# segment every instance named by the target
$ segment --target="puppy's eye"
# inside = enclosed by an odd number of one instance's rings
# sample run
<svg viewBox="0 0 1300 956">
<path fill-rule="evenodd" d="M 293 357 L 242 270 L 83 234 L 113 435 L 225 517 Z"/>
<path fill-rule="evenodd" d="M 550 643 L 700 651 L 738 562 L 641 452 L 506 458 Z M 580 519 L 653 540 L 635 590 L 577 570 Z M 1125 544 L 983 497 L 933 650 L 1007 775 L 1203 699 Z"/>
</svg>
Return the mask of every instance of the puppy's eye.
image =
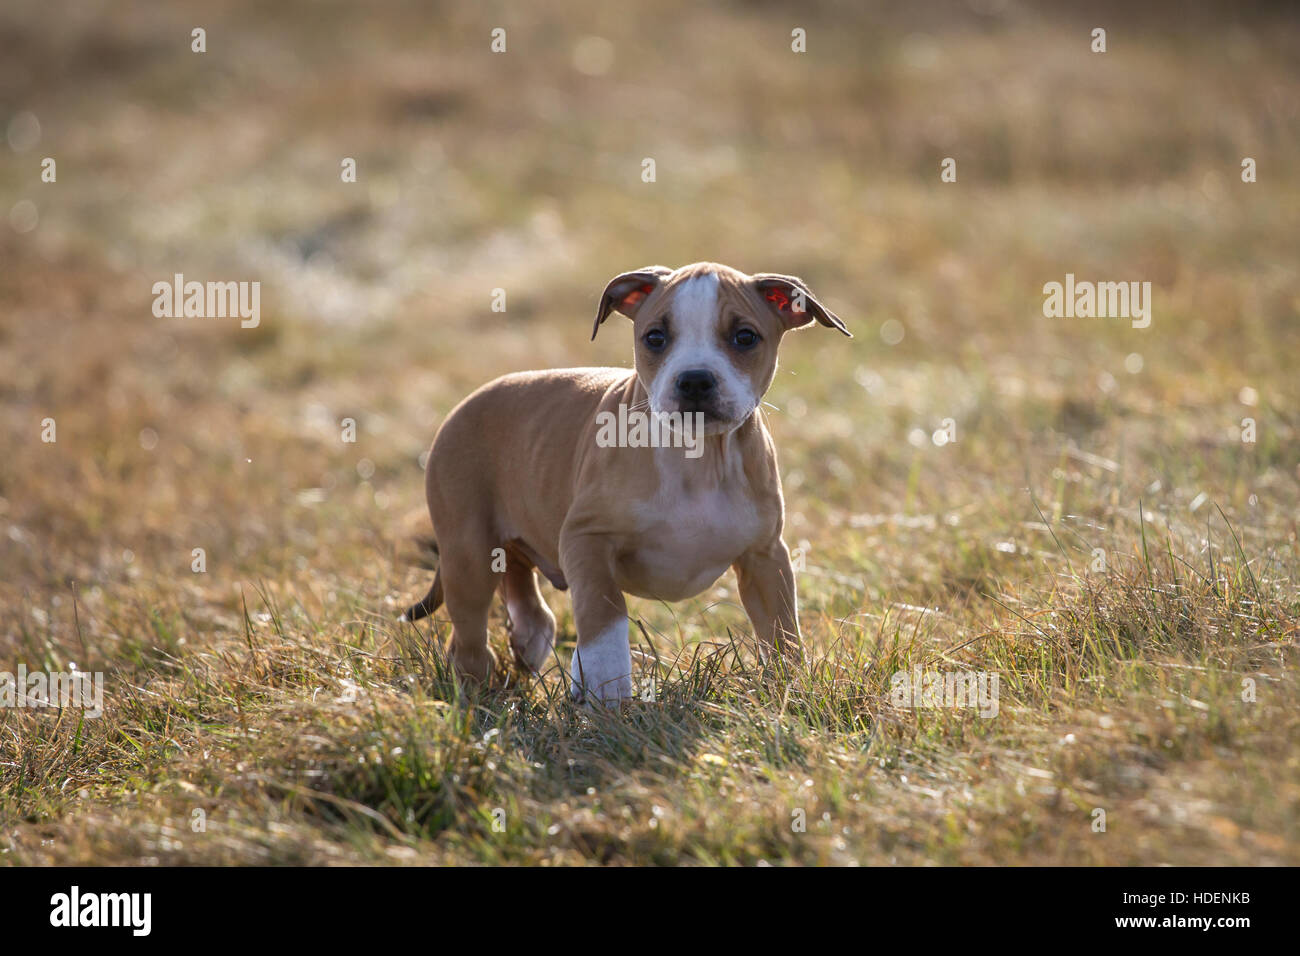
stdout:
<svg viewBox="0 0 1300 956">
<path fill-rule="evenodd" d="M 761 341 L 761 337 L 752 329 L 746 327 L 742 327 L 734 332 L 732 336 L 732 344 L 739 349 L 746 350 L 752 348 Z"/>
<path fill-rule="evenodd" d="M 658 328 L 647 331 L 643 337 L 643 341 L 648 348 L 653 351 L 661 351 L 667 346 L 667 336 L 665 331 Z"/>
</svg>

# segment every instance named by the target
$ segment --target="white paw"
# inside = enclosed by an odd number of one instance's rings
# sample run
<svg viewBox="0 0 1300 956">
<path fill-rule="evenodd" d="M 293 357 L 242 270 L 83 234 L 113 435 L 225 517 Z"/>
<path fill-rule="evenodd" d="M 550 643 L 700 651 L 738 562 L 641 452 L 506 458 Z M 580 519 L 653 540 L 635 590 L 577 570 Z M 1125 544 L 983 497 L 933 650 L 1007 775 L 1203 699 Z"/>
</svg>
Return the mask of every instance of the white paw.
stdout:
<svg viewBox="0 0 1300 956">
<path fill-rule="evenodd" d="M 580 638 L 571 663 L 571 693 L 575 698 L 589 702 L 599 702 L 611 706 L 633 696 L 628 623 L 625 618 L 588 641 Z"/>
</svg>

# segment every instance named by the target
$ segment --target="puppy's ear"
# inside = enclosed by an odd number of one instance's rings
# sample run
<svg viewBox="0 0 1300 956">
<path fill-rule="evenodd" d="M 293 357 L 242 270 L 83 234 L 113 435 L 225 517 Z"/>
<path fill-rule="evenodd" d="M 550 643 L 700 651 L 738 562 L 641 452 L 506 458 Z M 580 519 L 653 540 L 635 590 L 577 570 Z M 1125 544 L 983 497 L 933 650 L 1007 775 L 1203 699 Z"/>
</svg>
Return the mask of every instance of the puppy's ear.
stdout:
<svg viewBox="0 0 1300 956">
<path fill-rule="evenodd" d="M 599 327 L 612 311 L 617 311 L 629 318 L 634 318 L 642 302 L 655 290 L 662 279 L 674 271 L 666 267 L 656 265 L 621 274 L 608 283 L 600 300 L 593 327 L 592 340 L 596 337 Z"/>
<path fill-rule="evenodd" d="M 824 326 L 836 329 L 848 337 L 853 336 L 839 317 L 818 302 L 802 279 L 791 276 L 764 273 L 753 276 L 754 285 L 759 295 L 777 315 L 786 330 L 806 326 L 816 321 Z"/>
</svg>

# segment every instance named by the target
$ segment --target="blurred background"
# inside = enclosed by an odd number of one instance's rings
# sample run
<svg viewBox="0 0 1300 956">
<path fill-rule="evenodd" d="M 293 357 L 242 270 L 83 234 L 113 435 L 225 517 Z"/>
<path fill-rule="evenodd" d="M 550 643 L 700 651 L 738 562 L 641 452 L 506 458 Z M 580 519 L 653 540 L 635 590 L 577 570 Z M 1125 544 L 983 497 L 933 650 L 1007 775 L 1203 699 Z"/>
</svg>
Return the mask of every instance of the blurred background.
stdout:
<svg viewBox="0 0 1300 956">
<path fill-rule="evenodd" d="M 0 11 L 0 648 L 6 657 L 93 665 L 243 636 L 242 585 L 308 610 L 319 627 L 347 630 L 390 618 L 428 584 L 409 543 L 425 522 L 420 460 L 440 420 L 472 387 L 515 369 L 631 362 L 626 322 L 588 341 L 595 301 L 608 277 L 634 267 L 704 260 L 799 275 L 856 333 L 852 341 L 816 328 L 788 338 L 770 400 L 789 506 L 788 540 L 808 556 L 802 588 L 810 622 L 873 614 L 885 602 L 945 608 L 933 639 L 951 644 L 969 634 L 984 595 L 1045 580 L 1059 569 L 1047 522 L 1082 556 L 1099 547 L 1132 554 L 1142 526 L 1201 550 L 1217 506 L 1266 568 L 1295 560 L 1300 487 L 1300 276 L 1300 21 L 1287 4 L 775 3 L 234 2 L 7 0 Z M 151 286 L 178 273 L 191 280 L 260 281 L 261 325 L 243 330 L 236 319 L 155 318 Z M 1151 282 L 1153 321 L 1043 317 L 1043 285 L 1077 279 Z M 644 603 L 641 612 L 684 642 L 714 600 L 730 597 L 731 580 L 676 615 Z M 193 548 L 206 549 L 207 574 L 191 574 Z M 39 441 L 44 418 L 57 421 L 57 444 Z M 940 182 L 943 159 L 956 159 L 957 182 Z M 343 419 L 357 421 L 357 442 L 340 441 Z M 1256 160 L 1257 182 L 1241 181 L 1243 158 Z M 356 159 L 356 183 L 341 180 L 343 159 Z M 57 161 L 57 181 L 41 181 L 44 158 Z M 1096 27 L 1106 29 L 1106 53 L 1091 52 Z M 806 53 L 791 51 L 793 30 L 806 31 Z M 505 53 L 491 51 L 493 29 L 505 29 Z M 191 50 L 193 29 L 205 30 L 206 53 Z"/>
<path fill-rule="evenodd" d="M 308 556 L 381 511 L 422 508 L 417 459 L 448 406 L 487 378 L 521 368 L 628 362 L 631 348 L 620 325 L 588 344 L 587 324 L 603 282 L 625 268 L 713 259 L 747 270 L 798 273 L 857 331 L 853 341 L 807 332 L 789 341 L 773 393 L 778 429 L 796 429 L 798 507 L 881 513 L 960 505 L 1017 487 L 1072 445 L 1110 460 L 1142 459 L 1114 500 L 1130 505 L 1153 482 L 1188 501 L 1204 490 L 1228 505 L 1285 511 L 1296 501 L 1297 216 L 1300 30 L 1284 6 L 1105 5 L 1088 10 L 998 1 L 921 5 L 726 3 L 619 6 L 571 1 L 552 11 L 522 4 L 392 3 L 370 11 L 345 3 L 17 3 L 0 13 L 3 226 L 0 230 L 0 410 L 11 450 L 0 466 L 9 601 L 20 576 L 102 575 L 126 547 L 148 562 L 198 537 L 261 570 L 288 552 Z M 225 319 L 154 319 L 152 284 L 181 272 L 191 279 L 261 281 L 263 318 L 255 330 Z M 1145 331 L 1117 319 L 1044 319 L 1042 286 L 1070 272 L 1082 279 L 1152 282 L 1154 319 Z M 964 454 L 940 456 L 925 437 L 952 417 Z M 58 420 L 61 455 L 28 441 L 48 414 Z M 1259 422 L 1257 445 L 1245 447 L 1233 433 L 1249 415 Z M 359 421 L 358 444 L 338 442 L 340 419 Z M 957 183 L 939 181 L 943 158 L 957 160 Z M 1107 53 L 1091 53 L 1094 27 L 1107 29 Z M 1240 181 L 1245 156 L 1257 160 L 1258 182 Z M 57 183 L 40 181 L 44 157 L 57 160 Z M 357 183 L 341 182 L 342 159 L 356 159 Z M 807 53 L 791 52 L 793 29 L 806 30 Z M 506 53 L 490 51 L 494 28 L 506 29 Z M 191 52 L 193 28 L 206 30 L 206 53 Z M 656 160 L 656 182 L 642 182 L 642 159 Z M 507 290 L 507 312 L 490 310 L 496 288 Z"/>
</svg>

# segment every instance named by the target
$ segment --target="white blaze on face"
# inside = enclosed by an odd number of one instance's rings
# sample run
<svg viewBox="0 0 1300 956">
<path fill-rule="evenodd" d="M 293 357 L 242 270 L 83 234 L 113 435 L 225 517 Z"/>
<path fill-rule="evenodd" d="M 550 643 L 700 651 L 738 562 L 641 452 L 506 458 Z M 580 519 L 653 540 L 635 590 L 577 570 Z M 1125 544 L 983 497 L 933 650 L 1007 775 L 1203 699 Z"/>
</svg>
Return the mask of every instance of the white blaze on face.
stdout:
<svg viewBox="0 0 1300 956">
<path fill-rule="evenodd" d="M 666 359 L 660 367 L 650 392 L 651 409 L 656 412 L 679 411 L 675 386 L 679 375 L 690 370 L 706 370 L 713 373 L 717 381 L 717 396 L 714 407 L 721 417 L 737 423 L 747 417 L 757 403 L 751 382 L 737 372 L 728 355 L 719 330 L 719 280 L 716 274 L 706 273 L 694 277 L 677 286 L 668 305 L 671 315 L 670 336 Z"/>
</svg>

